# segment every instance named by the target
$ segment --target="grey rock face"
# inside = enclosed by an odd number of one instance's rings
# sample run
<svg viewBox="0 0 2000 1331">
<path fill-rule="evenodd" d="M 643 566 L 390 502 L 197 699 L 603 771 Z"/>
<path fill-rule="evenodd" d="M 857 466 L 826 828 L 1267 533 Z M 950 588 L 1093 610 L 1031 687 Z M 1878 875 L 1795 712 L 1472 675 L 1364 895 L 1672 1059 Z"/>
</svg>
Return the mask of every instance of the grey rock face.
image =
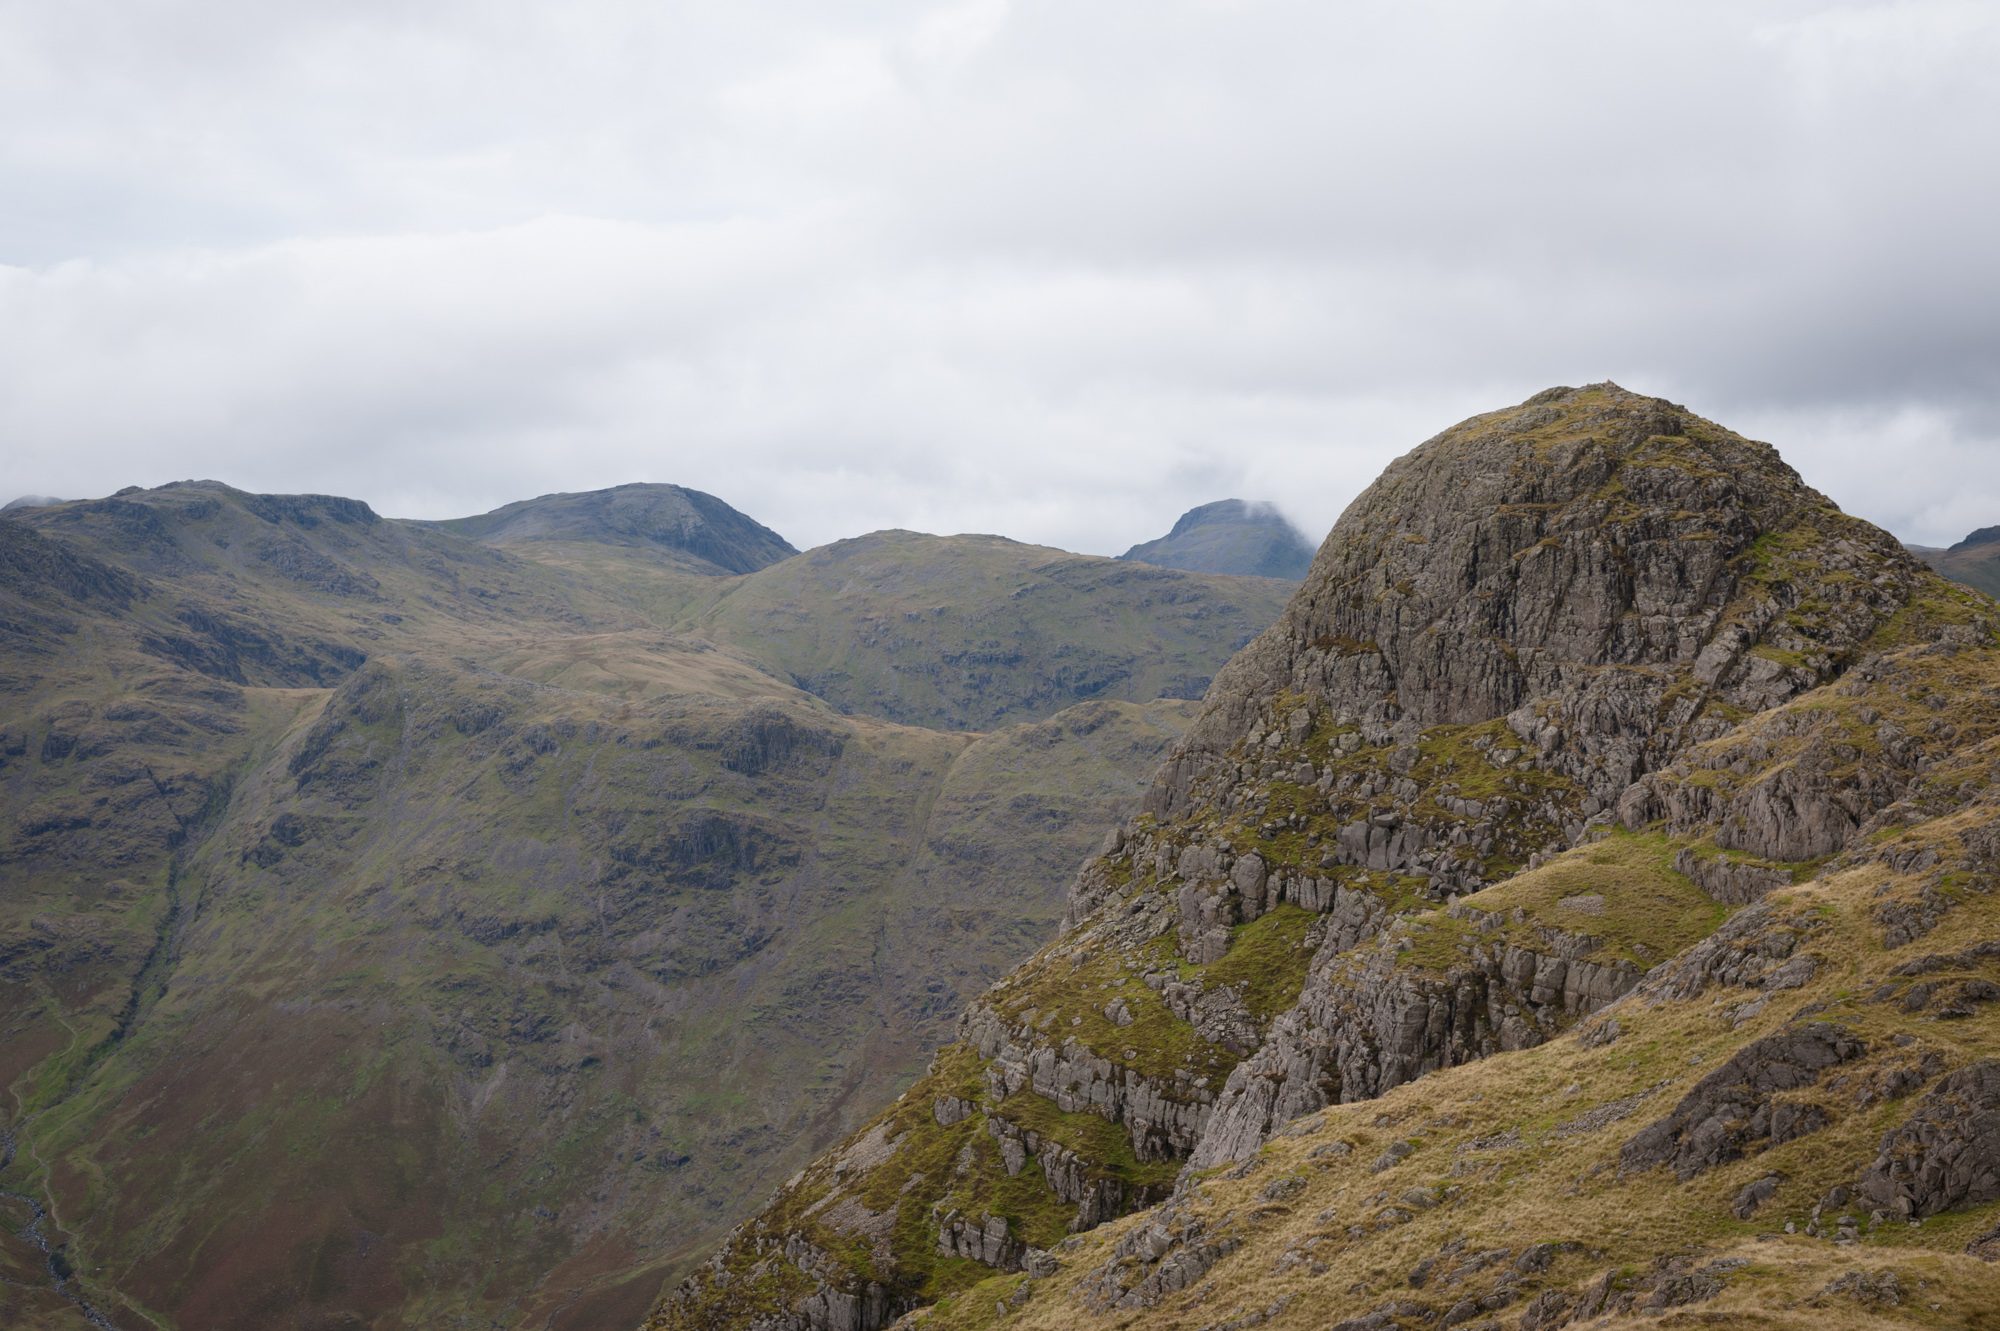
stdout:
<svg viewBox="0 0 2000 1331">
<path fill-rule="evenodd" d="M 1885 1136 L 1878 1157 L 1861 1178 L 1858 1192 L 1875 1208 L 1901 1218 L 1922 1218 L 1959 1207 L 2000 1199 L 2000 1060 L 1986 1059 L 1953 1072 L 1927 1093 L 1906 1122 Z"/>
<path fill-rule="evenodd" d="M 1055 1042 L 1030 1028 L 1010 1028 L 991 1009 L 975 1004 L 961 1021 L 960 1038 L 987 1060 L 986 1076 L 990 1089 L 1001 1099 L 1029 1089 L 1067 1112 L 1088 1112 L 1126 1126 L 1139 1160 L 1177 1159 L 1192 1149 L 1206 1123 L 1214 1094 L 1186 1080 L 1162 1085 L 1071 1040 Z"/>
<path fill-rule="evenodd" d="M 773 1331 L 782 1328 L 786 1331 L 883 1331 L 898 1314 L 895 1302 L 883 1286 L 871 1283 L 856 1294 L 824 1286 L 806 1298 L 796 1317 L 781 1319 L 772 1323 Z"/>
<path fill-rule="evenodd" d="M 1691 879 L 1710 896 L 1732 905 L 1744 905 L 1757 900 L 1769 892 L 1793 882 L 1793 874 L 1783 869 L 1717 857 L 1713 858 L 1698 855 L 1689 849 L 1684 849 L 1675 856 L 1674 869 Z"/>
<path fill-rule="evenodd" d="M 798 1270 L 813 1275 L 819 1284 L 789 1311 L 759 1316 L 749 1323 L 750 1331 L 885 1331 L 910 1305 L 878 1283 L 869 1282 L 858 1289 L 843 1289 L 831 1282 L 834 1264 L 827 1254 L 795 1234 L 782 1244 L 782 1259 Z M 714 1276 L 726 1284 L 730 1278 L 713 1259 L 710 1268 Z"/>
<path fill-rule="evenodd" d="M 1714 933 L 1651 974 L 1640 988 L 1639 998 L 1651 1002 L 1688 1000 L 1719 986 L 1781 991 L 1800 987 L 1812 977 L 1818 964 L 1811 954 L 1797 951 L 1801 943 L 1821 923 L 1810 915 L 1783 916 L 1762 902 L 1739 912 Z"/>
<path fill-rule="evenodd" d="M 1881 759 L 1859 767 L 1840 761 L 1838 744 L 1816 733 L 1838 723 L 1827 714 L 1799 713 L 1773 720 L 1711 762 L 1765 763 L 1782 749 L 1800 748 L 1806 760 L 1781 767 L 1768 779 L 1728 791 L 1670 773 L 1641 784 L 1621 797 L 1618 811 L 1629 827 L 1663 818 L 1675 833 L 1692 834 L 1714 829 L 1713 838 L 1720 847 L 1775 861 L 1804 862 L 1829 856 L 1846 847 L 1871 816 L 1901 798 L 1917 775 L 1922 750 L 1913 743 L 1884 742 Z M 1690 771 L 1715 770 L 1694 764 Z"/>
<path fill-rule="evenodd" d="M 1219 1261 L 1241 1245 L 1235 1236 L 1211 1231 L 1205 1219 L 1177 1203 L 1169 1201 L 1118 1241 L 1108 1262 L 1087 1276 L 1080 1288 L 1085 1304 L 1098 1312 L 1151 1308 L 1169 1295 L 1190 1286 Z"/>
<path fill-rule="evenodd" d="M 1002 1271 L 1019 1270 L 1026 1250 L 1024 1245 L 1010 1235 L 1008 1222 L 1004 1218 L 990 1215 L 975 1219 L 953 1213 L 945 1217 L 939 1226 L 938 1253 L 943 1256 L 969 1259 Z"/>
<path fill-rule="evenodd" d="M 1774 1196 L 1783 1179 L 1778 1175 L 1769 1175 L 1752 1182 L 1740 1190 L 1732 1204 L 1732 1213 L 1739 1219 L 1749 1219 L 1768 1201 Z"/>
<path fill-rule="evenodd" d="M 1813 1085 L 1830 1068 L 1866 1054 L 1865 1044 L 1837 1025 L 1817 1022 L 1780 1032 L 1751 1043 L 1692 1088 L 1669 1115 L 1648 1126 L 1621 1149 L 1620 1162 L 1625 1170 L 1641 1170 L 1669 1164 L 1683 1181 L 1717 1165 L 1742 1157 L 1761 1141 L 1777 1144 L 1825 1127 L 1824 1111 L 1773 1099 L 1776 1093 Z"/>
<path fill-rule="evenodd" d="M 1040 1167 L 1045 1181 L 1059 1199 L 1077 1207 L 1070 1225 L 1071 1232 L 1082 1232 L 1160 1199 L 1166 1190 L 1126 1186 L 1115 1179 L 1096 1176 L 1090 1161 L 1035 1131 L 1022 1128 L 996 1113 L 988 1121 L 988 1129 L 999 1143 L 1008 1176 L 1017 1176 L 1032 1158 Z M 1017 1246 L 1010 1259 L 1025 1267 L 1035 1259 L 1035 1250 Z"/>
<path fill-rule="evenodd" d="M 1218 675 L 1207 712 L 1154 794 L 1162 815 L 1185 805 L 1199 780 L 1229 752 L 1282 689 L 1360 717 L 1364 734 L 1408 735 L 1425 726 L 1506 717 L 1533 699 L 1548 763 L 1606 802 L 1704 729 L 1694 707 L 1675 707 L 1660 667 L 1687 672 L 1704 687 L 1740 706 L 1767 708 L 1832 674 L 1841 647 L 1862 640 L 1905 590 L 1859 577 L 1830 615 L 1834 638 L 1782 666 L 1752 649 L 1789 636 L 1781 596 L 1723 619 L 1745 577 L 1739 555 L 1801 508 L 1823 503 L 1767 446 L 1705 431 L 1673 406 L 1604 385 L 1499 417 L 1488 434 L 1471 422 L 1400 459 L 1343 515 L 1286 616 Z M 1890 536 L 1857 526 L 1824 554 L 1830 568 L 1915 570 L 1915 562 Z M 1561 421 L 1565 437 L 1544 442 L 1535 430 Z M 1608 532 L 1622 518 L 1616 546 Z"/>
<path fill-rule="evenodd" d="M 1392 937 L 1373 949 L 1328 951 L 1323 945 L 1298 1007 L 1277 1019 L 1264 1046 L 1233 1070 L 1188 1167 L 1197 1170 L 1250 1157 L 1279 1124 L 1327 1105 L 1374 1097 L 1427 1073 L 1502 1052 L 1531 1047 L 1632 990 L 1643 973 L 1632 965 L 1605 965 L 1504 944 L 1478 948 L 1466 964 L 1440 976 L 1416 971 L 1399 962 L 1398 942 Z"/>
</svg>

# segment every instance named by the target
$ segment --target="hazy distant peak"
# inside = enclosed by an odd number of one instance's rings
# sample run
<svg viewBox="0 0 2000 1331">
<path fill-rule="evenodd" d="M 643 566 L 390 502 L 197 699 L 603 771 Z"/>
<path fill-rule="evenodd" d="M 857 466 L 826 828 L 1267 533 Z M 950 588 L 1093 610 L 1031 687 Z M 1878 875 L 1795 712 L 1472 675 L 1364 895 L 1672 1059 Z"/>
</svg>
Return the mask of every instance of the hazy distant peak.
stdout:
<svg viewBox="0 0 2000 1331">
<path fill-rule="evenodd" d="M 1134 546 L 1120 558 L 1191 571 L 1269 577 L 1300 580 L 1310 565 L 1315 551 L 1301 532 L 1270 503 L 1230 498 L 1201 505 L 1180 516 L 1166 537 Z"/>
<path fill-rule="evenodd" d="M 698 571 L 722 574 L 750 573 L 798 553 L 784 538 L 715 496 L 674 484 L 630 483 L 596 491 L 555 493 L 509 504 L 488 513 L 431 524 L 496 546 L 539 541 L 568 541 L 655 549 Z"/>
<path fill-rule="evenodd" d="M 0 506 L 0 513 L 19 509 L 45 507 L 56 505 L 65 501 L 55 497 L 44 495 L 27 494 L 18 497 Z"/>
<path fill-rule="evenodd" d="M 1986 545 L 2000 543 L 2000 526 L 1990 526 L 1973 531 L 1948 549 L 1951 554 Z"/>
<path fill-rule="evenodd" d="M 1218 525 L 1242 525 L 1261 526 L 1273 523 L 1289 525 L 1272 503 L 1261 501 L 1254 502 L 1231 498 L 1198 506 L 1186 512 L 1177 521 L 1168 535 L 1178 536 L 1201 526 Z"/>
</svg>

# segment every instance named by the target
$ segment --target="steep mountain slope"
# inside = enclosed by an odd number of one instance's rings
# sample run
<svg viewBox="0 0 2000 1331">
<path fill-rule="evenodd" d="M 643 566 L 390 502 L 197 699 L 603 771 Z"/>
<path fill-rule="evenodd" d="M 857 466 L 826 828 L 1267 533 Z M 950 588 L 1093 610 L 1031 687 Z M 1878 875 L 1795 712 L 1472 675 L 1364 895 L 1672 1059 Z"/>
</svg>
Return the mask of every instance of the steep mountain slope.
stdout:
<svg viewBox="0 0 2000 1331">
<path fill-rule="evenodd" d="M 844 712 L 879 716 L 909 724 L 979 729 L 1009 724 L 1085 699 L 1198 698 L 1216 669 L 1215 645 L 1239 647 L 1274 619 L 1289 589 L 1274 582 L 1189 573 L 1078 555 L 989 536 L 935 536 L 889 530 L 834 543 L 734 582 L 710 608 L 685 622 L 685 629 L 735 646 Z"/>
<path fill-rule="evenodd" d="M 489 546 L 434 527 L 385 521 L 354 500 L 252 495 L 196 482 L 0 519 L 0 1113 L 0 1324 L 77 1327 L 77 1294 L 120 1328 L 628 1324 L 728 1221 L 907 1082 L 965 1000 L 1054 928 L 1065 878 L 1192 717 L 1188 702 L 1091 700 L 978 734 L 840 714 L 735 647 L 675 631 L 669 622 L 738 581 L 669 566 L 645 549 L 571 541 Z M 80 1278 L 57 1290 L 28 1230 L 43 1236 Z M 1241 634 L 1218 614 L 1202 668 L 1212 672 Z M 935 590 L 975 598 L 1013 591 L 1004 580 Z"/>
<path fill-rule="evenodd" d="M 1730 1162 L 1778 1146 L 1772 1193 L 1801 1218 L 1832 1187 L 1814 1228 L 1831 1229 L 1859 1186 L 1892 1215 L 1983 1207 L 1943 1233 L 1992 1223 L 2000 1182 L 1975 1162 L 1993 1144 L 1981 1063 L 1999 1049 L 1977 937 L 1990 931 L 1994 833 L 1987 829 L 2000 643 L 1992 604 L 1927 572 L 1887 535 L 1837 512 L 1773 453 L 1670 404 L 1604 385 L 1552 391 L 1446 431 L 1392 466 L 1341 518 L 1279 623 L 1225 668 L 1147 804 L 1076 880 L 1065 933 L 974 1003 L 927 1075 L 876 1121 L 804 1172 L 655 1313 L 654 1328 L 880 1328 L 911 1311 L 911 1325 L 1406 1326 L 1472 1323 L 1498 1312 L 1533 1331 L 1580 1317 L 1812 1285 L 1830 1261 L 1736 1281 L 1735 1238 L 1757 1231 L 1711 1209 L 1757 1179 Z M 1965 1281 L 1954 1307 L 1976 1307 L 1992 1281 L 1941 1255 L 1923 1269 Z M 1927 1023 L 1932 1003 L 1969 1018 L 1944 1029 Z M 1920 1102 L 1933 1128 L 1896 1129 Z"/>
<path fill-rule="evenodd" d="M 1987 527 L 1973 532 L 1959 542 L 1944 550 L 1922 550 L 1918 552 L 1925 562 L 1946 576 L 1993 596 L 2000 596 L 2000 527 Z"/>
<path fill-rule="evenodd" d="M 798 553 L 786 540 L 714 496 L 675 485 L 635 483 L 598 491 L 554 494 L 510 504 L 486 514 L 425 524 L 494 545 L 506 546 L 533 543 L 578 543 L 647 552 L 673 567 L 700 574 L 739 574 L 752 572 Z"/>
<path fill-rule="evenodd" d="M 1278 578 L 1296 582 L 1304 577 L 1315 552 L 1303 535 L 1273 505 L 1230 499 L 1199 506 L 1183 514 L 1166 537 L 1134 546 L 1119 558 L 1192 571 Z"/>
</svg>

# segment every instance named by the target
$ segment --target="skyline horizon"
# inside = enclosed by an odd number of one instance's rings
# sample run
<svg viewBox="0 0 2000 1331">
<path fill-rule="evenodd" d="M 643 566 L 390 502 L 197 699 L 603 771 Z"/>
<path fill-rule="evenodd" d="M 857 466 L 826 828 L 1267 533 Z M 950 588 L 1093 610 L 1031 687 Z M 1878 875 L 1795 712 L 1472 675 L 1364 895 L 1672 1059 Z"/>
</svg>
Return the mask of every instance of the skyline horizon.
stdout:
<svg viewBox="0 0 2000 1331">
<path fill-rule="evenodd" d="M 16 7 L 0 16 L 0 194 L 21 204 L 0 214 L 0 491 L 70 493 L 205 474 L 253 489 L 363 494 L 384 510 L 428 519 L 647 475 L 751 501 L 772 525 L 812 544 L 854 527 L 1004 531 L 1064 549 L 1116 549 L 1150 535 L 1154 519 L 1220 494 L 1271 495 L 1305 531 L 1322 531 L 1387 462 L 1450 423 L 1559 384 L 1614 379 L 1771 442 L 1844 509 L 1928 545 L 2000 516 L 2000 256 L 1981 223 L 2000 203 L 2000 52 L 2000 10 L 1959 0 L 1697 0 L 1662 11 L 1555 0 L 1523 15 L 1456 0 L 1331 8 L 1292 0 L 1119 0 L 1086 10 L 1037 0 L 886 0 L 865 6 L 658 7 L 587 0 L 557 12 L 432 0 L 391 10 L 277 11 L 232 0 L 172 0 L 111 25 L 88 6 Z"/>
</svg>

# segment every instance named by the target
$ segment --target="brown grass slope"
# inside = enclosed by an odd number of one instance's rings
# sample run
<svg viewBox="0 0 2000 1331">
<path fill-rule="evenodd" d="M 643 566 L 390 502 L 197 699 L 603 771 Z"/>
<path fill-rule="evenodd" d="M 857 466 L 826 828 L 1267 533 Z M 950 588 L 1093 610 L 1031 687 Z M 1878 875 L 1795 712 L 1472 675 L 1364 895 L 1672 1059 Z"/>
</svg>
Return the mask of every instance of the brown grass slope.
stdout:
<svg viewBox="0 0 2000 1331">
<path fill-rule="evenodd" d="M 654 1313 L 654 1328 L 878 1328 L 907 1315 L 913 1325 L 1314 1326 L 1523 1325 L 1528 1327 L 1725 1297 L 1735 1266 L 1687 1262 L 1719 1224 L 1710 1194 L 1768 1147 L 1791 1164 L 1777 1195 L 1838 1239 L 1834 1173 L 1869 1168 L 1893 1117 L 1989 1051 L 1988 959 L 1952 950 L 1985 927 L 1994 848 L 1977 815 L 1995 727 L 1992 605 L 1927 573 L 1885 534 L 1838 513 L 1771 452 L 1669 404 L 1603 386 L 1552 392 L 1451 429 L 1396 464 L 1342 517 L 1280 623 L 1226 667 L 1147 807 L 1077 879 L 1066 933 L 975 1002 L 930 1073 L 872 1125 L 807 1170 Z M 1824 1022 L 1852 1075 L 1787 1083 L 1755 1104 L 1717 1089 L 1627 1162 L 1623 1143 L 1718 1065 L 1789 1066 L 1776 1053 L 1829 994 L 1849 1005 Z M 1894 970 L 1932 932 L 1942 1025 L 1898 992 L 1869 1004 L 1841 978 Z M 1646 1153 L 1691 1131 L 1698 1170 L 1666 1184 Z M 1637 1199 L 1627 1242 L 1584 1238 Z M 1540 1223 L 1568 1195 L 1586 1198 L 1573 1228 Z M 1794 937 L 1806 917 L 1827 921 L 1824 954 Z M 1861 1164 L 1820 1153 L 1865 1137 L 1872 1154 Z M 1622 1172 L 1590 1171 L 1611 1150 Z"/>
</svg>

